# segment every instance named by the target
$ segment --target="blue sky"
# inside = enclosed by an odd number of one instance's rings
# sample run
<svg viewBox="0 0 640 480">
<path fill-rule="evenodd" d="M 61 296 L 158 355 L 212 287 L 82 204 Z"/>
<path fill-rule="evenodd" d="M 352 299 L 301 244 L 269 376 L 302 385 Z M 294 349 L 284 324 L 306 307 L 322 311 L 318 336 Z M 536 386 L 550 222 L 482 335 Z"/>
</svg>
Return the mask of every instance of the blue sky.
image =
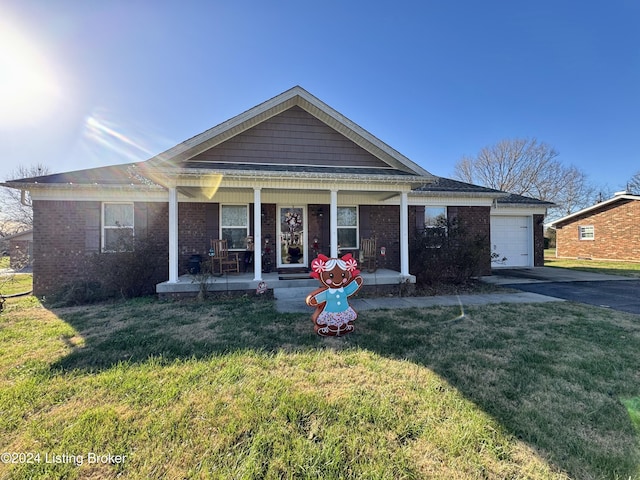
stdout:
<svg viewBox="0 0 640 480">
<path fill-rule="evenodd" d="M 5 178 L 17 166 L 41 162 L 55 172 L 143 160 L 193 136 L 298 84 L 435 175 L 452 176 L 455 162 L 503 139 L 533 137 L 558 149 L 562 163 L 579 167 L 597 184 L 610 192 L 621 189 L 640 166 L 640 4 L 635 0 L 611 0 L 607 2 L 550 1 L 366 1 L 157 1 L 0 0 L 0 157 Z"/>
</svg>

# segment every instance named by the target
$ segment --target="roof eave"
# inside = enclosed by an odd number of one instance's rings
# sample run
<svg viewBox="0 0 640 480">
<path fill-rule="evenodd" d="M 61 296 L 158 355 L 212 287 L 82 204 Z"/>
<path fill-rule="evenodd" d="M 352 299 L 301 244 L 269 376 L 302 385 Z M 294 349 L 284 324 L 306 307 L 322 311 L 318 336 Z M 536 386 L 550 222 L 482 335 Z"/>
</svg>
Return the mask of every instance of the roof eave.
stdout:
<svg viewBox="0 0 640 480">
<path fill-rule="evenodd" d="M 262 170 L 235 170 L 190 168 L 155 168 L 154 171 L 166 180 L 169 179 L 178 179 L 182 177 L 197 177 L 219 175 L 229 178 L 237 178 L 244 179 L 248 178 L 271 179 L 319 179 L 378 182 L 383 183 L 412 184 L 423 184 L 429 181 L 431 177 L 426 177 L 410 175 L 394 175 L 348 174 L 313 172 L 264 171 Z"/>
<path fill-rule="evenodd" d="M 545 203 L 507 203 L 497 202 L 497 208 L 530 208 L 542 208 L 547 209 L 555 207 L 556 205 L 552 203 L 549 204 Z"/>
<path fill-rule="evenodd" d="M 585 208 L 566 216 L 554 221 L 549 224 L 550 226 L 555 227 L 560 223 L 564 223 L 582 215 L 586 214 L 592 211 L 609 205 L 617 202 L 621 200 L 633 200 L 640 201 L 640 195 L 624 194 L 622 195 L 617 195 L 609 199 Z"/>
<path fill-rule="evenodd" d="M 419 191 L 415 190 L 411 192 L 411 196 L 420 196 L 438 198 L 456 196 L 456 197 L 475 198 L 489 198 L 494 199 L 503 198 L 509 195 L 508 193 L 500 192 L 481 192 L 459 191 L 454 190 L 444 191 Z"/>
<path fill-rule="evenodd" d="M 11 182 L 0 183 L 0 186 L 22 190 L 36 190 L 57 189 L 61 190 L 66 189 L 91 188 L 98 189 L 127 190 L 133 190 L 138 191 L 142 190 L 146 191 L 165 190 L 164 186 L 156 184 L 151 185 L 135 184 L 113 184 L 91 183 L 41 183 L 35 182 L 31 183 Z"/>
</svg>

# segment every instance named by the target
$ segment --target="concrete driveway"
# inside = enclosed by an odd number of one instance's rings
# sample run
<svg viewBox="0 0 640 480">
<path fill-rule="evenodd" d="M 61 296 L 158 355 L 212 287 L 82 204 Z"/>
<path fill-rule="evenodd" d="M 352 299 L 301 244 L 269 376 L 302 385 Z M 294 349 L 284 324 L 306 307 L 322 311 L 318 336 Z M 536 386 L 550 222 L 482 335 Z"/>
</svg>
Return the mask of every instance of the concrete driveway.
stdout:
<svg viewBox="0 0 640 480">
<path fill-rule="evenodd" d="M 538 267 L 531 269 L 494 269 L 491 277 L 483 277 L 484 281 L 523 291 L 530 292 L 582 303 L 636 314 L 640 314 L 640 280 L 633 278 L 550 267 Z"/>
</svg>

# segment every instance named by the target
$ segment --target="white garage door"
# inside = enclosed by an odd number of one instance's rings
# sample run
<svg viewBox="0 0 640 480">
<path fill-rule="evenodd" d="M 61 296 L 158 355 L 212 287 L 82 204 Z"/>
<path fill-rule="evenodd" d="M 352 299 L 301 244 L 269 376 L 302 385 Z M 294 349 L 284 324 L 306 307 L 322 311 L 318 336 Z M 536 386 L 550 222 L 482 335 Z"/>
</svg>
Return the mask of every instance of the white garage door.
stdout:
<svg viewBox="0 0 640 480">
<path fill-rule="evenodd" d="M 531 252 L 532 236 L 530 222 L 530 217 L 522 216 L 491 216 L 491 239 L 492 251 L 498 254 L 500 261 L 503 257 L 507 257 L 504 262 L 493 262 L 492 267 L 533 267 L 533 261 Z"/>
</svg>

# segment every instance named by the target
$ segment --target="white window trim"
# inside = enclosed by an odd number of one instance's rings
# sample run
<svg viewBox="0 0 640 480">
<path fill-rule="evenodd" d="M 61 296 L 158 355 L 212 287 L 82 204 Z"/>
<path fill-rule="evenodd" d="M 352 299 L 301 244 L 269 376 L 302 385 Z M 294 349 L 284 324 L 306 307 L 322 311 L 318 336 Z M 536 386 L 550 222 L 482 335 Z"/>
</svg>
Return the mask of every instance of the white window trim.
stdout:
<svg viewBox="0 0 640 480">
<path fill-rule="evenodd" d="M 447 237 L 449 232 L 448 227 L 448 207 L 440 205 L 425 205 L 425 209 L 423 221 L 424 225 L 424 231 L 426 235 L 427 229 L 444 229 L 444 236 Z M 427 225 L 426 218 L 427 209 L 431 208 L 444 209 L 444 216 L 446 222 L 444 226 L 431 225 Z M 441 248 L 442 246 L 441 244 L 437 245 L 432 245 L 426 248 Z"/>
<path fill-rule="evenodd" d="M 578 228 L 578 232 L 579 240 L 582 241 L 591 241 L 595 240 L 595 227 L 592 225 L 579 225 Z M 591 230 L 590 231 L 590 236 L 585 236 L 586 230 L 587 229 Z"/>
<path fill-rule="evenodd" d="M 359 217 L 360 219 L 359 210 L 359 205 L 339 205 L 336 209 L 345 208 L 356 208 L 356 226 L 337 226 L 338 231 L 341 229 L 355 229 L 356 233 L 356 247 L 339 247 L 339 251 L 346 250 L 354 250 L 360 248 L 359 243 L 360 239 L 359 230 Z"/>
<path fill-rule="evenodd" d="M 250 235 L 250 204 L 236 203 L 221 203 L 219 209 L 219 238 L 222 239 L 222 232 L 224 228 L 235 228 L 239 229 L 242 228 L 246 229 L 247 234 L 245 237 Z M 222 213 L 223 207 L 242 207 L 242 206 L 246 207 L 246 225 L 223 225 L 223 217 Z M 245 251 L 247 248 L 229 248 L 229 251 Z"/>
<path fill-rule="evenodd" d="M 110 202 L 102 202 L 101 207 L 101 253 L 116 253 L 116 250 L 107 250 L 105 245 L 106 239 L 105 231 L 111 229 L 130 228 L 132 232 L 132 239 L 135 235 L 135 209 L 134 202 Z M 105 220 L 105 210 L 107 205 L 131 205 L 132 211 L 132 226 L 107 226 Z"/>
<path fill-rule="evenodd" d="M 425 205 L 424 222 L 424 228 L 445 228 L 445 231 L 448 230 L 447 225 L 446 225 L 442 227 L 434 225 L 427 225 L 426 222 L 426 217 L 427 209 L 435 209 L 435 208 L 444 210 L 444 217 L 447 222 L 448 222 L 448 208 L 447 206 L 435 205 Z"/>
</svg>

